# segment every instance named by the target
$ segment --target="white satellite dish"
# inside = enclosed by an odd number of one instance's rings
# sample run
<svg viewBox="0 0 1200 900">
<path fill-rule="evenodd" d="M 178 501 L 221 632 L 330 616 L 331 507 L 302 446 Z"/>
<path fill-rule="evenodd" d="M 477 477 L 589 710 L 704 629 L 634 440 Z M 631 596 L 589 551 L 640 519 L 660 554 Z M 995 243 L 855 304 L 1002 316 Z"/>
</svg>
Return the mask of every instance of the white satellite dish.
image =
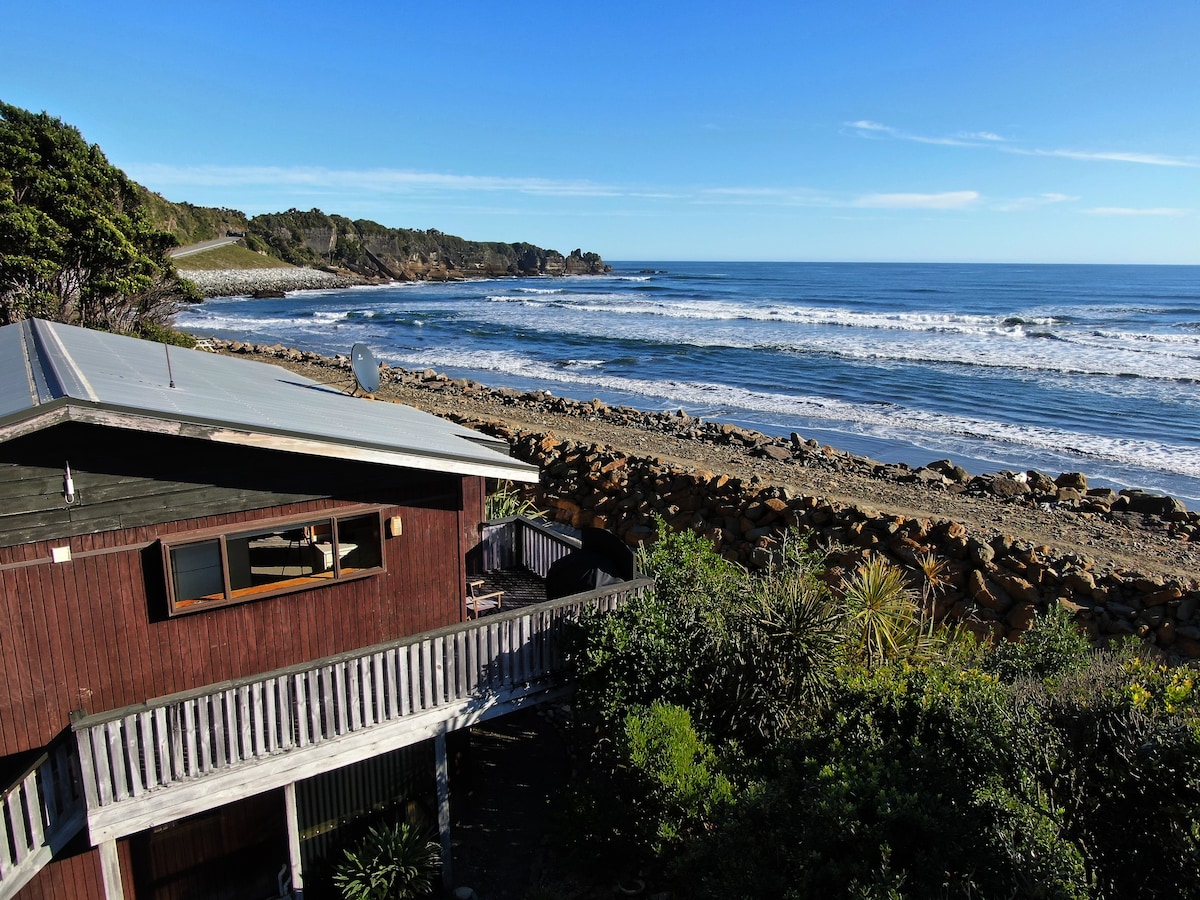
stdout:
<svg viewBox="0 0 1200 900">
<path fill-rule="evenodd" d="M 351 369 L 358 387 L 363 392 L 367 394 L 373 394 L 378 391 L 380 380 L 379 365 L 370 349 L 364 343 L 355 343 L 351 350 Z"/>
</svg>

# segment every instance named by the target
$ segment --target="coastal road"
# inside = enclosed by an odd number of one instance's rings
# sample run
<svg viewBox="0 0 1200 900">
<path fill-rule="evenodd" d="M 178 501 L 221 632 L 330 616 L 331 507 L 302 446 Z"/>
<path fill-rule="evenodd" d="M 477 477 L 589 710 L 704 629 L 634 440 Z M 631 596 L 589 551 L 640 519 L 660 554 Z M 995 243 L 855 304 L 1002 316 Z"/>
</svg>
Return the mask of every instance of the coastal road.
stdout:
<svg viewBox="0 0 1200 900">
<path fill-rule="evenodd" d="M 225 245 L 239 242 L 242 239 L 238 237 L 223 237 L 185 246 L 168 252 L 169 258 L 178 258 L 213 249 Z"/>
</svg>

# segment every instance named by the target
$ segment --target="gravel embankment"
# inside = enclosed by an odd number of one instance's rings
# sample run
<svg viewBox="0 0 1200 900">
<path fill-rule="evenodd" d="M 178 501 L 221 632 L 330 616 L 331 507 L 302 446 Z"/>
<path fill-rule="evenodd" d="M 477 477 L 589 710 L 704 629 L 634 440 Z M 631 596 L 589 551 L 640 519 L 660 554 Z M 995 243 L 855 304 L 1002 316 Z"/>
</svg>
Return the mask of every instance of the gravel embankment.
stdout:
<svg viewBox="0 0 1200 900">
<path fill-rule="evenodd" d="M 204 297 L 233 296 L 253 293 L 257 291 L 285 291 L 343 288 L 359 283 L 357 279 L 309 268 L 266 268 L 258 269 L 191 270 L 181 272 L 182 276 L 194 283 Z"/>
</svg>

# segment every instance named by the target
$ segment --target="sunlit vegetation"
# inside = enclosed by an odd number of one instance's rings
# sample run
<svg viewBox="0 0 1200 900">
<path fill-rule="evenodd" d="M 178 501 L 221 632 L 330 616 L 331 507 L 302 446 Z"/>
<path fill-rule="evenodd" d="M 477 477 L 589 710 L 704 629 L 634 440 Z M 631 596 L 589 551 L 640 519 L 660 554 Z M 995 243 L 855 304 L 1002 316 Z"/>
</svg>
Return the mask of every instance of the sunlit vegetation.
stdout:
<svg viewBox="0 0 1200 900">
<path fill-rule="evenodd" d="M 212 249 L 180 257 L 174 260 L 176 268 L 185 274 L 190 271 L 234 269 L 251 269 L 290 268 L 289 264 L 269 255 L 254 252 L 243 246 L 236 244 L 228 244 Z"/>
<path fill-rule="evenodd" d="M 943 574 L 933 559 L 910 582 L 878 556 L 830 587 L 822 558 L 794 536 L 773 569 L 754 575 L 731 565 L 691 533 L 669 534 L 660 522 L 660 540 L 641 555 L 641 568 L 658 579 L 654 594 L 580 625 L 574 652 L 579 674 L 575 731 L 579 774 L 559 803 L 560 856 L 591 881 L 636 879 L 678 897 L 825 898 L 1104 898 L 1196 896 L 1194 873 L 1200 860 L 1200 716 L 1192 668 L 1168 668 L 1134 645 L 1095 649 L 1076 631 L 1070 614 L 1054 608 L 1041 615 L 1022 641 L 992 648 L 931 625 L 923 613 Z"/>
<path fill-rule="evenodd" d="M 36 114 L 0 102 L 0 326 L 33 317 L 144 337 L 164 330 L 179 302 L 197 298 L 191 286 L 179 279 L 166 253 L 176 242 L 171 234 L 155 227 L 145 208 L 142 190 L 108 162 L 98 146 L 88 144 L 78 130 L 44 113 Z"/>
</svg>

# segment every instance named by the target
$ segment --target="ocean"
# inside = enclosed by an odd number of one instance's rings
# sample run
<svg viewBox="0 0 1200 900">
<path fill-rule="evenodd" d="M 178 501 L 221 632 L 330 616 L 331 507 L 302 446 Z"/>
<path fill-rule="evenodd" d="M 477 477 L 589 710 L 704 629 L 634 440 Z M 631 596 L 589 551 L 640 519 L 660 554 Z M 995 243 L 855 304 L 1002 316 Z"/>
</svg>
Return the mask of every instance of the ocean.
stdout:
<svg viewBox="0 0 1200 900">
<path fill-rule="evenodd" d="M 1071 265 L 639 262 L 615 263 L 612 275 L 413 284 L 293 293 L 282 299 L 219 298 L 182 310 L 175 325 L 191 333 L 346 355 L 355 342 L 365 342 L 381 361 L 411 369 L 429 368 L 496 387 L 544 388 L 557 395 L 729 421 L 770 434 L 793 433 L 882 461 L 919 465 L 947 457 L 975 473 L 1000 471 L 1084 472 L 1094 484 L 1158 491 L 1200 506 L 1200 267 Z"/>
</svg>

